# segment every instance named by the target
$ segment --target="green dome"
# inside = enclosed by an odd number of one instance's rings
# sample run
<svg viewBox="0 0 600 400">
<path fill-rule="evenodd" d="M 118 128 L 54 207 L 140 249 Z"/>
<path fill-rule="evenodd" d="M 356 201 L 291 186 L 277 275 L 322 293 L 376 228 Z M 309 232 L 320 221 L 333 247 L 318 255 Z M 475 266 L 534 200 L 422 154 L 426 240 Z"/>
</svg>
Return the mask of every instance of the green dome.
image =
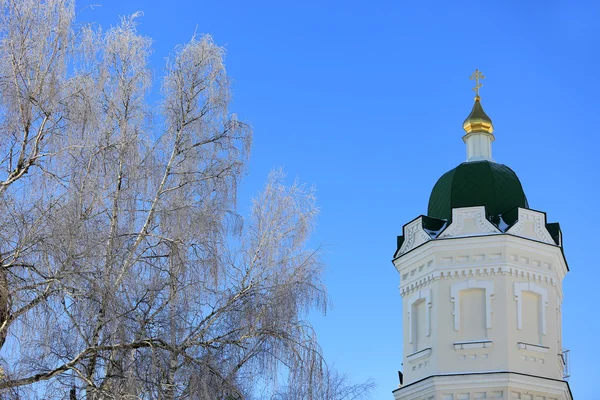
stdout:
<svg viewBox="0 0 600 400">
<path fill-rule="evenodd" d="M 485 206 L 488 218 L 504 213 L 516 207 L 528 208 L 528 202 L 518 177 L 510 168 L 502 164 L 488 161 L 464 162 L 446 173 L 438 180 L 433 189 L 429 200 L 428 211 L 428 216 L 440 219 L 452 220 L 452 208 L 476 206 Z"/>
</svg>

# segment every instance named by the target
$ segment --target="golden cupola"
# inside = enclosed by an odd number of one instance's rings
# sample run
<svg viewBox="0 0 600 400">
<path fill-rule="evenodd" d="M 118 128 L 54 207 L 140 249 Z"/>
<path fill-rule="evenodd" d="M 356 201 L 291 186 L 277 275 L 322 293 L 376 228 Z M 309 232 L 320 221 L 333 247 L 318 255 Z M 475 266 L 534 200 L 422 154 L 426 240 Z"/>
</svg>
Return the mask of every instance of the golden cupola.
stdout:
<svg viewBox="0 0 600 400">
<path fill-rule="evenodd" d="M 493 125 L 491 120 L 488 115 L 484 111 L 480 99 L 479 95 L 477 95 L 471 112 L 465 120 L 463 124 L 463 128 L 467 134 L 480 132 L 485 133 L 491 134 L 493 131 Z"/>
<path fill-rule="evenodd" d="M 492 153 L 491 144 L 495 139 L 493 133 L 493 125 L 491 120 L 482 107 L 479 94 L 479 89 L 483 86 L 480 80 L 485 78 L 481 72 L 476 69 L 469 79 L 477 81 L 473 89 L 476 93 L 474 105 L 471 112 L 463 123 L 463 127 L 467 134 L 463 136 L 463 140 L 467 146 L 467 161 L 492 160 Z"/>
</svg>

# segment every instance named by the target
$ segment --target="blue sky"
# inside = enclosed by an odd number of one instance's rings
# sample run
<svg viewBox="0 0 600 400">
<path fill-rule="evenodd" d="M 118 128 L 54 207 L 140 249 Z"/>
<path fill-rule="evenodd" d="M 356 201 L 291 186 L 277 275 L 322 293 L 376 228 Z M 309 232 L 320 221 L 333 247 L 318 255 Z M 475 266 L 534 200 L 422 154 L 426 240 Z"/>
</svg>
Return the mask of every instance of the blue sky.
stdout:
<svg viewBox="0 0 600 400">
<path fill-rule="evenodd" d="M 356 381 L 372 378 L 379 384 L 373 399 L 390 399 L 402 361 L 401 310 L 398 275 L 390 261 L 403 224 L 426 212 L 429 194 L 438 177 L 465 159 L 462 122 L 472 107 L 471 74 L 476 67 L 487 77 L 481 90 L 482 104 L 495 125 L 494 159 L 511 167 L 519 175 L 532 208 L 547 212 L 549 221 L 561 222 L 566 254 L 571 270 L 564 283 L 564 347 L 571 349 L 571 386 L 575 399 L 598 399 L 595 380 L 598 364 L 597 334 L 600 330 L 599 298 L 600 270 L 597 257 L 600 172 L 598 149 L 599 79 L 600 3 L 589 1 L 380 1 L 306 1 L 78 0 L 79 21 L 97 21 L 105 27 L 118 23 L 118 16 L 143 11 L 138 31 L 154 39 L 153 67 L 158 81 L 165 58 L 176 44 L 188 41 L 194 32 L 211 34 L 227 51 L 226 65 L 233 82 L 234 103 L 231 110 L 253 126 L 255 136 L 251 160 L 239 201 L 240 212 L 244 214 L 272 168 L 283 166 L 290 177 L 316 186 L 321 214 L 313 242 L 326 244 L 328 270 L 325 278 L 334 305 L 325 317 L 311 316 L 327 359 Z"/>
</svg>

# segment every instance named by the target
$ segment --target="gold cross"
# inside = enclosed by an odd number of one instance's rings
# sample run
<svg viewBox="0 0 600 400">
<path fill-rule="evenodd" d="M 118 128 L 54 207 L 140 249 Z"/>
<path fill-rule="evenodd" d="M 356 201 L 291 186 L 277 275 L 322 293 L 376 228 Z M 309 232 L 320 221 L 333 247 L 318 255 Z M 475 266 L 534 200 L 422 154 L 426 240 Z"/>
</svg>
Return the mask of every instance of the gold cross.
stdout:
<svg viewBox="0 0 600 400">
<path fill-rule="evenodd" d="M 476 85 L 475 86 L 472 90 L 476 91 L 476 96 L 479 97 L 479 89 L 484 85 L 478 81 L 481 79 L 485 79 L 485 77 L 477 68 L 474 73 L 470 76 L 470 80 L 474 80 L 476 81 Z"/>
</svg>

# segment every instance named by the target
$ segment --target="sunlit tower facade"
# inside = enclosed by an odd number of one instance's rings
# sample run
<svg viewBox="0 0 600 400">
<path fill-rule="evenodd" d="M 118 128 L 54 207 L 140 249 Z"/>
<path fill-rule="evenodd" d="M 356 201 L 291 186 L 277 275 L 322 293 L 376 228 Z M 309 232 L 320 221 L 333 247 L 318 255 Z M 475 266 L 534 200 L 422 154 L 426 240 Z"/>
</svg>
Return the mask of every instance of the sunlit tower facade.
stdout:
<svg viewBox="0 0 600 400">
<path fill-rule="evenodd" d="M 558 223 L 548 223 L 544 212 L 531 209 L 517 175 L 508 167 L 492 160 L 493 124 L 482 108 L 479 92 L 483 75 L 477 69 L 471 77 L 475 82 L 475 96 L 473 108 L 463 125 L 467 160 L 441 176 L 433 188 L 429 201 L 427 213 L 404 225 L 393 260 L 400 277 L 403 320 L 403 370 L 399 387 L 393 391 L 394 400 L 462 400 L 485 399 L 525 400 L 573 400 L 568 383 L 567 352 L 562 348 L 561 309 L 563 299 L 562 282 L 568 270 L 562 246 L 562 234 Z"/>
</svg>

